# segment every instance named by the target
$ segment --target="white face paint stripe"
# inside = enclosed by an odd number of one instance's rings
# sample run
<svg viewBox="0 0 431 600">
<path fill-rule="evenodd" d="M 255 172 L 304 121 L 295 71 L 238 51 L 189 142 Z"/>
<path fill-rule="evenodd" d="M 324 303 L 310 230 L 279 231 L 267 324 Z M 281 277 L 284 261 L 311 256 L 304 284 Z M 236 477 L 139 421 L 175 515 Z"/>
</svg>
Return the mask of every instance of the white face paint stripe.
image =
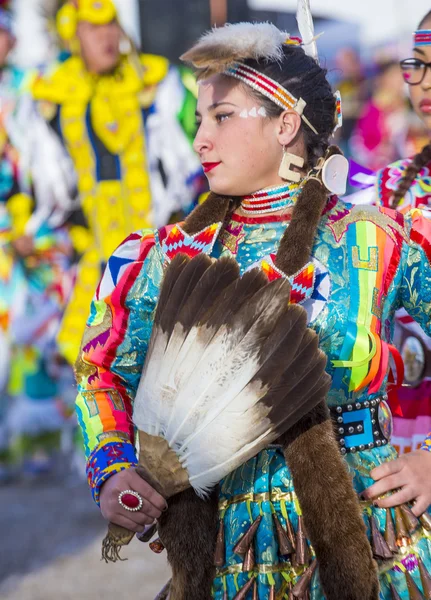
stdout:
<svg viewBox="0 0 431 600">
<path fill-rule="evenodd" d="M 264 117 L 268 116 L 267 115 L 265 108 L 263 106 L 258 109 L 254 106 L 248 113 L 247 109 L 243 109 L 239 115 L 242 118 L 247 119 L 249 116 L 255 118 L 259 116 Z"/>
</svg>

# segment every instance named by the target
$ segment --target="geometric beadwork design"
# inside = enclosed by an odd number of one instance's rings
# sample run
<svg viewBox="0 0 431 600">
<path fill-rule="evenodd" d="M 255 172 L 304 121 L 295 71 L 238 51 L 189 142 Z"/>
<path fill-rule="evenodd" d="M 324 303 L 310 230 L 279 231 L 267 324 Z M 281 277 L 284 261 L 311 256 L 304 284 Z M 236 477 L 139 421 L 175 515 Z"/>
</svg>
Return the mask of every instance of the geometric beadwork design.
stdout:
<svg viewBox="0 0 431 600">
<path fill-rule="evenodd" d="M 178 224 L 173 226 L 170 230 L 167 236 L 162 243 L 162 251 L 169 263 L 177 254 L 186 254 L 190 259 L 202 253 L 210 254 L 219 233 L 222 223 L 212 224 L 196 234 L 190 235 L 185 232 Z"/>
<path fill-rule="evenodd" d="M 311 297 L 313 293 L 315 285 L 315 268 L 313 262 L 308 263 L 293 276 L 288 277 L 279 269 L 274 265 L 275 254 L 271 254 L 261 260 L 261 268 L 267 276 L 270 281 L 284 277 L 288 279 L 291 285 L 290 303 L 295 304 L 300 304 Z"/>
</svg>

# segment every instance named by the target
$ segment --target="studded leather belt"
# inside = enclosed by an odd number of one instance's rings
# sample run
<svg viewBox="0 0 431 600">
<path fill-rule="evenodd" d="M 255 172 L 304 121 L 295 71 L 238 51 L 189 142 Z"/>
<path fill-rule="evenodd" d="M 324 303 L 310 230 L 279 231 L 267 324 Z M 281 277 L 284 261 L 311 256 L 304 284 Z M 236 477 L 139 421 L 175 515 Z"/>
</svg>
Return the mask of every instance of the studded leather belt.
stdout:
<svg viewBox="0 0 431 600">
<path fill-rule="evenodd" d="M 382 396 L 360 402 L 329 407 L 339 445 L 341 453 L 343 454 L 366 450 L 385 445 L 389 442 L 392 432 L 392 417 L 390 409 L 387 403 L 387 394 Z"/>
</svg>

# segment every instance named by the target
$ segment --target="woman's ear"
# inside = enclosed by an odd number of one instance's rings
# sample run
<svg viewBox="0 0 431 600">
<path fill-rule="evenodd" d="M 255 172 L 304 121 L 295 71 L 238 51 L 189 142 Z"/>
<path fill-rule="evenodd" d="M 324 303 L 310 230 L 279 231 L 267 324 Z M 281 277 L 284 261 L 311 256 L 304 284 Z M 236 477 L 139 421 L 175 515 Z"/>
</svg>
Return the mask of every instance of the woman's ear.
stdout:
<svg viewBox="0 0 431 600">
<path fill-rule="evenodd" d="M 289 146 L 296 137 L 301 126 L 301 117 L 296 111 L 292 110 L 287 110 L 282 112 L 278 118 L 277 123 L 277 138 L 281 146 Z"/>
</svg>

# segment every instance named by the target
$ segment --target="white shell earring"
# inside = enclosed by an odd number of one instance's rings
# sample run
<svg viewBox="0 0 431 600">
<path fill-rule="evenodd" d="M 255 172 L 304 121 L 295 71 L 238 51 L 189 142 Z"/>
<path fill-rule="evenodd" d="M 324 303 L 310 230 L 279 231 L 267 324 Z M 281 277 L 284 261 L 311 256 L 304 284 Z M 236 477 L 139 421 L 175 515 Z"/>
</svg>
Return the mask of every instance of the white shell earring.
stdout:
<svg viewBox="0 0 431 600">
<path fill-rule="evenodd" d="M 283 157 L 279 169 L 278 174 L 281 179 L 288 181 L 294 182 L 296 183 L 300 181 L 301 177 L 300 173 L 292 170 L 290 166 L 295 166 L 299 168 L 302 168 L 304 164 L 304 159 L 301 157 L 291 153 L 289 153 L 284 149 Z"/>
<path fill-rule="evenodd" d="M 339 196 L 346 194 L 347 180 L 349 169 L 349 162 L 342 154 L 335 154 L 328 158 L 323 165 L 321 177 L 324 185 L 328 191 Z"/>
</svg>

